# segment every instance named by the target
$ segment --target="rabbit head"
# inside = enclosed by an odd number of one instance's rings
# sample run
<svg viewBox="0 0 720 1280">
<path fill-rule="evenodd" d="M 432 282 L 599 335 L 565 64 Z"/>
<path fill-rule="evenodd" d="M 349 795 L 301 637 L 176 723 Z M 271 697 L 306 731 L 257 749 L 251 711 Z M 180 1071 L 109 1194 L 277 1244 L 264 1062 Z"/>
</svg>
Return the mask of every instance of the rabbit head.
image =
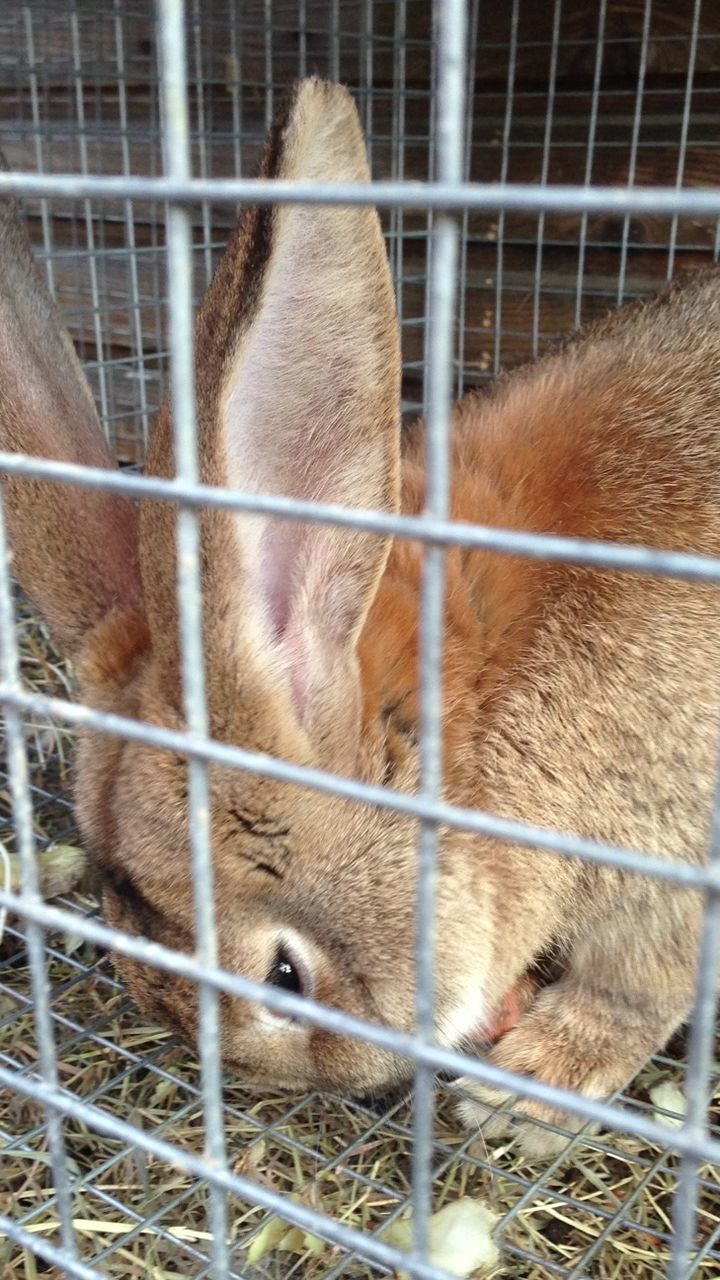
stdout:
<svg viewBox="0 0 720 1280">
<path fill-rule="evenodd" d="M 204 483 L 391 512 L 399 508 L 400 356 L 392 283 L 376 210 L 314 204 L 245 208 L 198 315 L 195 344 L 199 468 Z M 389 542 L 368 533 L 205 508 L 200 515 L 205 671 L 210 732 L 215 739 L 369 781 L 416 790 L 420 765 L 413 727 L 390 734 L 381 694 L 384 628 L 404 625 L 379 598 Z M 414 1023 L 417 822 L 408 817 L 214 764 L 208 770 L 219 963 L 232 971 L 312 996 L 330 1006 L 409 1032 Z M 180 730 L 184 725 L 177 597 L 177 513 L 173 504 L 143 499 L 137 520 L 128 502 L 100 493 L 16 480 L 8 483 L 10 523 L 18 575 L 75 661 L 83 699 L 100 708 Z M 77 764 L 77 807 L 82 831 L 104 877 L 103 910 L 111 926 L 192 951 L 194 932 L 186 758 L 94 732 L 81 736 Z M 406 1063 L 384 1051 L 223 996 L 222 1037 L 227 1062 L 252 1080 L 366 1090 L 386 1088 L 407 1074 Z M 38 350 L 39 326 L 59 334 L 49 303 L 42 301 L 25 336 L 12 328 L 3 376 L 29 364 L 15 405 L 1 420 L 8 447 L 100 465 L 110 465 L 80 370 L 63 334 L 67 376 L 61 399 Z M 260 172 L 270 178 L 355 182 L 370 178 L 356 109 L 345 89 L 312 80 L 299 84 L 273 128 Z M 457 856 L 451 881 L 442 871 L 467 839 L 458 833 L 443 839 L 438 890 L 437 1034 L 442 1042 L 455 1045 L 484 1015 L 477 975 L 487 969 L 485 930 L 476 915 L 457 930 L 458 902 L 470 891 Z M 196 1031 L 197 994 L 191 982 L 122 960 L 130 990 L 143 1009 L 191 1037 Z M 175 474 L 171 407 L 159 413 L 149 452 L 148 472 L 169 478 Z M 412 669 L 418 644 L 415 598 L 403 657 Z"/>
</svg>

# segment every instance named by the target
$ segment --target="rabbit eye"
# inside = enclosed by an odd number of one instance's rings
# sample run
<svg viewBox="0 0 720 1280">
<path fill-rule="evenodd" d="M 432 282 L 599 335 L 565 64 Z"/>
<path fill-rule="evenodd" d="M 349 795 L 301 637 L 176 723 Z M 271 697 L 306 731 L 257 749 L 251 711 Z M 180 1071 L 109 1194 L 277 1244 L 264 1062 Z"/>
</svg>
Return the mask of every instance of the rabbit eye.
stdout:
<svg viewBox="0 0 720 1280">
<path fill-rule="evenodd" d="M 271 985 L 294 994 L 302 995 L 304 991 L 303 977 L 299 966 L 293 960 L 285 948 L 281 947 L 278 951 L 274 965 L 267 980 Z"/>
</svg>

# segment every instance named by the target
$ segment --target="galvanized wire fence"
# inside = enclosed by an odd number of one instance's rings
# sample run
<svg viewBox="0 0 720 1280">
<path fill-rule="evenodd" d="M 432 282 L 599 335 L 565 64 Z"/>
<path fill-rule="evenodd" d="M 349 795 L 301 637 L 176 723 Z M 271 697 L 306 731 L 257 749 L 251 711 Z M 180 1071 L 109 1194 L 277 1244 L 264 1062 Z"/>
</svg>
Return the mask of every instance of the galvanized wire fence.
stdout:
<svg viewBox="0 0 720 1280">
<path fill-rule="evenodd" d="M 0 507 L 0 688 L 6 743 L 3 801 L 22 868 L 22 892 L 0 894 L 11 913 L 0 970 L 0 1082 L 7 1104 L 0 1131 L 2 1163 L 14 1172 L 0 1218 L 10 1275 L 32 1274 L 28 1259 L 55 1275 L 369 1275 L 399 1269 L 427 1279 L 444 1274 L 426 1258 L 428 1213 L 444 1187 L 481 1185 L 496 1198 L 506 1273 L 522 1276 L 711 1276 L 720 1261 L 720 1140 L 715 1096 L 720 1072 L 713 1048 L 720 933 L 720 850 L 717 815 L 709 864 L 703 869 L 454 806 L 443 801 L 440 725 L 445 549 L 458 546 L 718 583 L 720 560 L 448 523 L 451 397 L 538 350 L 543 339 L 716 255 L 720 209 L 716 146 L 720 16 L 715 5 L 553 5 L 437 3 L 271 3 L 77 3 L 11 5 L 1 16 L 2 144 L 11 165 L 0 186 L 25 198 L 39 255 L 85 361 L 105 428 L 125 469 L 116 475 L 12 454 L 0 454 L 0 472 L 152 496 L 177 505 L 185 734 L 70 702 L 62 668 L 48 657 L 49 678 L 38 686 L 27 607 L 14 599 Z M 310 201 L 378 204 L 384 219 L 402 326 L 405 409 L 425 408 L 429 486 L 426 516 L 412 519 L 211 489 L 197 482 L 191 319 L 240 201 Z M 700 978 L 684 1073 L 688 1110 L 683 1127 L 667 1128 L 639 1089 L 604 1104 L 510 1075 L 432 1044 L 434 874 L 438 827 L 447 826 L 668 879 L 706 895 Z M 210 740 L 203 680 L 197 509 L 213 505 L 414 538 L 425 543 L 421 676 L 422 784 L 417 796 L 369 786 Z M 409 814 L 420 820 L 416 1035 L 403 1036 L 218 969 L 208 811 L 208 767 L 213 762 Z M 100 922 L 90 897 L 49 904 L 40 899 L 36 855 L 44 841 L 74 838 L 64 779 L 67 738 L 46 724 L 88 728 L 177 752 L 187 759 L 197 944 L 191 956 L 120 934 Z M 221 1073 L 217 996 L 224 991 L 405 1054 L 416 1064 L 412 1106 L 397 1101 L 379 1114 L 360 1101 L 251 1095 Z M 294 76 L 312 72 L 348 81 L 356 91 L 376 180 L 368 188 L 278 184 L 271 192 L 249 176 L 278 91 Z M 579 1134 L 551 1166 L 530 1169 L 447 1125 L 454 1086 L 435 1082 L 437 1071 L 498 1083 L 604 1126 L 600 1137 Z M 199 983 L 199 1068 L 169 1036 L 138 1018 L 113 974 L 107 953 L 119 952 Z M 262 1223 L 259 1206 L 328 1242 L 319 1262 L 289 1255 L 248 1268 L 247 1250 Z M 165 384 L 174 405 L 177 481 L 150 480 L 135 474 Z M 414 1256 L 402 1257 L 383 1241 L 381 1228 L 413 1202 Z M 289 1198 L 288 1168 L 309 1169 L 316 1197 Z M 262 1145 L 279 1151 L 272 1181 L 245 1155 Z M 653 1062 L 659 1075 L 679 1073 L 685 1047 L 680 1042 Z M 367 1150 L 392 1152 L 380 1170 L 367 1162 Z M 321 1190 L 337 1180 L 331 1217 Z M 658 1213 L 648 1220 L 639 1209 L 651 1193 Z"/>
</svg>

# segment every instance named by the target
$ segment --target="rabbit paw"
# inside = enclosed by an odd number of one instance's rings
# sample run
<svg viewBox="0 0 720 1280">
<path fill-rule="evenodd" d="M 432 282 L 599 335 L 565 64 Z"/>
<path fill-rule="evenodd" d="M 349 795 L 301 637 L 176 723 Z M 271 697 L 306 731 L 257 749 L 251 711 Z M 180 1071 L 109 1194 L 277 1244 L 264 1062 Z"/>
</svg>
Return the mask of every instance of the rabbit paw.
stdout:
<svg viewBox="0 0 720 1280">
<path fill-rule="evenodd" d="M 513 1030 L 509 1031 L 490 1051 L 487 1061 L 499 1067 L 578 1092 L 590 1098 L 602 1099 L 627 1083 L 655 1046 L 646 1046 L 643 1037 L 624 1035 L 618 1024 L 622 1020 L 614 1009 L 589 995 L 572 994 L 559 986 L 547 988 Z M 457 1084 L 466 1096 L 459 1105 L 459 1115 L 465 1127 L 480 1127 L 483 1138 L 512 1138 L 527 1159 L 547 1159 L 560 1152 L 586 1123 L 585 1118 L 463 1078 Z M 588 1126 L 589 1133 L 598 1126 Z"/>
</svg>

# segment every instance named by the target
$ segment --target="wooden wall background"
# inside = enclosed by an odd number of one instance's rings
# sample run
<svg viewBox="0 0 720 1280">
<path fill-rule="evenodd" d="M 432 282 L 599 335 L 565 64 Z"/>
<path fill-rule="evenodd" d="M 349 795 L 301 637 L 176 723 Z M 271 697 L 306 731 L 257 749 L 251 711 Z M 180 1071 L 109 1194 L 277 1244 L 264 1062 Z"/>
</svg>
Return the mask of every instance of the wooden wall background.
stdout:
<svg viewBox="0 0 720 1280">
<path fill-rule="evenodd" d="M 433 8 L 427 0 L 394 3 L 347 0 L 188 0 L 188 47 L 194 170 L 201 175 L 251 174 L 275 95 L 298 73 L 338 74 L 356 93 L 367 131 L 375 176 L 429 177 Z M 151 0 L 5 0 L 0 9 L 0 142 L 12 167 L 53 172 L 157 174 L 162 170 L 155 17 Z M 493 215 L 466 218 L 458 330 L 458 389 L 484 381 L 496 370 L 528 358 L 534 348 L 625 297 L 650 292 L 669 274 L 713 260 L 719 235 L 714 222 L 593 219 Z M 124 462 L 141 461 L 148 425 L 163 392 L 167 355 L 163 207 L 148 202 L 101 204 L 57 201 L 27 207 L 31 230 L 92 380 L 102 413 Z M 467 177 L 482 181 L 582 182 L 586 179 L 601 5 L 588 0 L 470 0 Z M 590 178 L 595 183 L 627 182 L 654 184 L 708 185 L 720 180 L 720 0 L 608 0 Z M 425 304 L 426 216 L 418 213 L 386 218 L 403 328 L 407 408 L 421 402 Z M 230 208 L 194 208 L 195 291 L 198 298 L 235 215 Z"/>
</svg>

